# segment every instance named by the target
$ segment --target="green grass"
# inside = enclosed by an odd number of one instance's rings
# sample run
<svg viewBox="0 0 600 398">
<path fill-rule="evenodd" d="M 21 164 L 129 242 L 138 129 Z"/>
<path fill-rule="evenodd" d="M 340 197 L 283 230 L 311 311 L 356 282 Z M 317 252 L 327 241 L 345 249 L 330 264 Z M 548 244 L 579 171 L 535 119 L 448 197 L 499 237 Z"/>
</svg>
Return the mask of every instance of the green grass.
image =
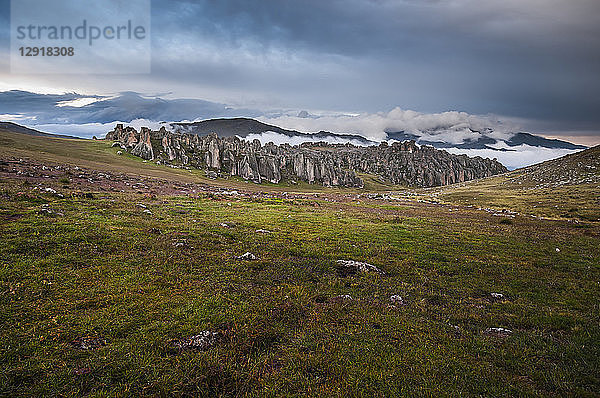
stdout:
<svg viewBox="0 0 600 398">
<path fill-rule="evenodd" d="M 517 216 L 508 224 L 487 213 L 464 207 L 450 213 L 448 207 L 409 201 L 349 200 L 343 190 L 323 190 L 329 200 L 276 197 L 223 197 L 209 193 L 184 196 L 159 195 L 150 198 L 133 190 L 124 193 L 95 191 L 92 198 L 70 197 L 72 191 L 94 189 L 49 178 L 43 186 L 54 186 L 65 198 L 34 190 L 36 183 L 11 175 L 0 180 L 0 396 L 458 396 L 597 396 L 600 389 L 600 260 L 598 223 L 590 222 L 585 228 L 563 220 L 543 220 Z M 206 351 L 172 352 L 169 341 L 194 335 L 204 330 L 219 332 L 217 343 Z M 368 274 L 340 277 L 334 265 L 339 258 L 366 261 L 384 270 L 386 275 Z M 107 345 L 91 350 L 76 349 L 71 342 L 85 336 L 103 338 Z M 514 332 L 504 339 L 483 333 L 488 327 L 505 327 Z M 230 181 L 234 185 L 268 190 L 274 196 L 278 189 Z M 403 296 L 406 306 L 391 307 L 390 295 Z M 95 143 L 101 160 L 112 154 L 102 143 Z M 235 259 L 248 250 L 259 258 L 253 262 Z M 507 300 L 493 300 L 492 292 L 503 293 Z M 174 179 L 185 172 L 166 170 Z M 152 214 L 146 214 L 137 203 L 144 203 Z M 50 215 L 39 212 L 43 207 L 53 210 Z M 106 168 L 129 169 L 116 163 Z M 349 293 L 353 300 L 336 298 Z M 255 233 L 260 228 L 272 233 Z"/>
<path fill-rule="evenodd" d="M 297 192 L 346 193 L 357 193 L 363 191 L 358 189 L 327 188 L 316 184 L 311 184 L 301 181 L 294 183 L 284 181 L 280 184 L 273 184 L 266 182 L 262 184 L 256 184 L 245 181 L 239 177 L 220 178 L 213 180 L 206 177 L 204 170 L 193 169 L 189 170 L 159 166 L 151 162 L 147 162 L 116 147 L 111 147 L 112 141 L 96 140 L 75 140 L 32 136 L 0 130 L 0 157 L 4 158 L 15 157 L 71 165 L 152 178 L 166 179 L 173 182 L 186 183 L 192 182 L 209 184 L 213 186 L 254 191 L 268 190 L 278 192 L 290 191 Z M 364 175 L 366 188 L 372 191 L 387 191 L 399 187 L 376 181 L 372 176 Z M 120 155 L 116 155 L 119 151 L 124 152 Z"/>
<path fill-rule="evenodd" d="M 509 209 L 525 215 L 532 215 L 557 219 L 569 219 L 581 222 L 600 221 L 600 145 L 593 148 L 558 159 L 521 169 L 502 175 L 450 186 L 415 191 L 418 195 L 439 201 L 456 204 L 499 209 Z"/>
</svg>

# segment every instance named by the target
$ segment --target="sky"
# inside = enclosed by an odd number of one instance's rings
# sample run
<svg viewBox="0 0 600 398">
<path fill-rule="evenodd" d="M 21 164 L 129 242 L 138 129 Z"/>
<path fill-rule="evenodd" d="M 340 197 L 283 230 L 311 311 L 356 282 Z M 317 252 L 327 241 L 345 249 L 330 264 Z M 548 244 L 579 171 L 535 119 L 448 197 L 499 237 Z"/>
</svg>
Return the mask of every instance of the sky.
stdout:
<svg viewBox="0 0 600 398">
<path fill-rule="evenodd" d="M 600 143 L 600 4 L 597 0 L 348 0 L 279 0 L 151 1 L 151 73 L 127 74 L 19 74 L 10 71 L 10 1 L 0 0 L 0 91 L 21 90 L 43 93 L 77 93 L 108 96 L 127 91 L 168 99 L 197 99 L 241 109 L 266 111 L 280 109 L 306 110 L 313 113 L 368 113 L 389 112 L 397 108 L 427 113 L 454 111 L 497 118 L 516 124 L 523 130 L 590 145 Z M 106 18 L 114 18 L 114 11 L 107 8 Z M 45 1 L 41 6 L 51 9 L 52 2 Z"/>
</svg>

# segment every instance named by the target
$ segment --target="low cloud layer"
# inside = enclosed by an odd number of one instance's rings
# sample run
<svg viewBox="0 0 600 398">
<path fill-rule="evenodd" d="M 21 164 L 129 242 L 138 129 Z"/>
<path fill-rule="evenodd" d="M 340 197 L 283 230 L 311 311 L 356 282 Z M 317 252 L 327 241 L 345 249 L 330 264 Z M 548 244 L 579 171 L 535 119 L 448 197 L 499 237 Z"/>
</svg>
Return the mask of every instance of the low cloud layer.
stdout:
<svg viewBox="0 0 600 398">
<path fill-rule="evenodd" d="M 497 159 L 510 168 L 522 167 L 573 152 L 568 150 L 540 148 L 526 145 L 508 147 L 504 142 L 518 132 L 524 131 L 520 120 L 509 120 L 491 115 L 475 115 L 454 111 L 429 114 L 395 108 L 388 112 L 353 114 L 329 112 L 285 111 L 264 111 L 241 109 L 208 101 L 184 99 L 169 99 L 129 92 L 108 96 L 87 96 L 73 93 L 59 94 L 38 94 L 21 91 L 0 92 L 1 120 L 12 121 L 47 132 L 89 138 L 93 136 L 102 137 L 118 123 L 131 125 L 138 129 L 143 126 L 158 129 L 162 126 L 168 126 L 168 122 L 189 121 L 223 117 L 255 117 L 262 122 L 280 127 L 305 133 L 315 133 L 321 131 L 359 135 L 377 142 L 389 140 L 388 133 L 403 133 L 402 137 L 413 137 L 419 142 L 442 142 L 452 146 L 491 138 L 499 142 L 486 144 L 496 149 L 465 149 L 449 148 L 451 152 Z M 247 139 L 257 139 L 264 144 L 268 142 L 296 145 L 308 141 L 322 141 L 323 137 L 311 139 L 296 137 L 288 137 L 271 131 L 260 134 L 250 134 Z M 349 143 L 360 145 L 359 141 L 329 136 L 323 140 L 332 143 Z"/>
<path fill-rule="evenodd" d="M 326 142 L 330 144 L 346 144 L 348 143 L 357 146 L 365 146 L 365 143 L 359 140 L 349 139 L 340 137 L 330 136 L 315 138 L 299 136 L 290 137 L 276 132 L 269 131 L 258 134 L 248 134 L 245 138 L 248 142 L 256 139 L 260 141 L 262 145 L 264 145 L 271 142 L 277 145 L 288 144 L 293 146 L 308 142 L 316 143 L 317 142 Z"/>
<path fill-rule="evenodd" d="M 323 130 L 341 133 L 356 134 L 379 141 L 387 139 L 387 132 L 398 132 L 402 131 L 419 135 L 425 138 L 434 138 L 453 143 L 459 143 L 468 138 L 475 139 L 480 135 L 469 130 L 482 131 L 486 129 L 493 129 L 493 138 L 505 139 L 518 130 L 518 126 L 511 124 L 507 125 L 495 117 L 470 115 L 464 112 L 448 112 L 427 114 L 396 108 L 389 112 L 382 112 L 370 114 L 357 114 L 353 115 L 341 114 L 297 116 L 286 115 L 273 117 L 265 116 L 258 118 L 263 122 L 303 132 L 316 132 Z"/>
<path fill-rule="evenodd" d="M 454 154 L 464 154 L 472 157 L 479 156 L 485 158 L 496 159 L 510 170 L 531 165 L 545 161 L 555 159 L 578 151 L 563 149 L 553 149 L 536 147 L 525 145 L 512 148 L 513 151 L 500 152 L 488 149 L 468 149 L 448 148 L 444 150 Z"/>
</svg>

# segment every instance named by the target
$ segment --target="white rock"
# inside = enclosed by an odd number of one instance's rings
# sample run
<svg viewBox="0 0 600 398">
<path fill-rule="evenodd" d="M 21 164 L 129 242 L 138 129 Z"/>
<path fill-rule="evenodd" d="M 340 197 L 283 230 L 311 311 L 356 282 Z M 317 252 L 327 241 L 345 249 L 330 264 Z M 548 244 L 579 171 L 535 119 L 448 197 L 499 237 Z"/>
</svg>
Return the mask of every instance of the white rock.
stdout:
<svg viewBox="0 0 600 398">
<path fill-rule="evenodd" d="M 402 297 L 398 295 L 394 295 L 390 296 L 390 301 L 395 305 L 404 305 L 404 302 Z"/>
<path fill-rule="evenodd" d="M 217 335 L 217 333 L 209 331 L 201 331 L 200 334 L 192 336 L 188 338 L 177 340 L 172 341 L 172 347 L 180 350 L 191 349 L 197 349 L 204 350 L 215 344 Z"/>
<path fill-rule="evenodd" d="M 504 297 L 504 295 L 500 293 L 492 293 L 490 294 L 493 298 L 498 299 L 503 299 Z"/>
<path fill-rule="evenodd" d="M 381 270 L 375 266 L 371 264 L 363 262 L 359 262 L 352 260 L 337 260 L 337 264 L 342 267 L 354 268 L 358 271 L 363 272 L 373 272 L 384 275 L 385 273 Z"/>
<path fill-rule="evenodd" d="M 258 233 L 270 233 L 270 231 L 262 229 L 259 229 L 254 232 Z"/>
<path fill-rule="evenodd" d="M 513 333 L 513 331 L 505 328 L 499 327 L 490 327 L 492 328 L 487 328 L 484 332 L 484 333 L 489 334 L 494 334 L 507 336 Z"/>
<path fill-rule="evenodd" d="M 256 256 L 249 252 L 247 252 L 242 255 L 237 257 L 237 259 L 246 260 L 256 260 Z"/>
</svg>

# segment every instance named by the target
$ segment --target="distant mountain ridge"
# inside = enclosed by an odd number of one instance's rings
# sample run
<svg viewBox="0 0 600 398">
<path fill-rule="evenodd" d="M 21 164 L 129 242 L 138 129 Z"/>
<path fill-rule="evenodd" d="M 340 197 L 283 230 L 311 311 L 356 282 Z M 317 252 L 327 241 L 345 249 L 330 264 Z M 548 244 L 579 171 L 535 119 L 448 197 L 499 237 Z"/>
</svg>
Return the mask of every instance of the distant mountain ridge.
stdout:
<svg viewBox="0 0 600 398">
<path fill-rule="evenodd" d="M 170 123 L 174 132 L 194 134 L 204 136 L 213 133 L 220 137 L 227 137 L 238 136 L 244 139 L 251 134 L 259 134 L 271 132 L 292 138 L 306 139 L 308 141 L 328 140 L 328 139 L 353 141 L 361 145 L 377 145 L 379 142 L 364 137 L 360 135 L 320 131 L 316 133 L 305 133 L 264 123 L 251 118 L 219 118 L 193 122 L 182 122 Z M 481 135 L 475 139 L 466 139 L 461 143 L 453 143 L 432 139 L 440 131 L 426 131 L 431 138 L 426 138 L 422 135 L 402 131 L 398 132 L 386 132 L 388 139 L 402 142 L 412 140 L 421 145 L 429 145 L 439 149 L 457 148 L 462 149 L 488 149 L 496 151 L 515 151 L 509 147 L 517 147 L 521 145 L 528 145 L 534 147 L 575 150 L 585 149 L 588 147 L 556 139 L 550 139 L 528 133 L 518 132 L 506 140 L 499 139 L 488 136 L 494 132 L 489 128 L 482 131 L 469 129 L 472 133 Z M 492 146 L 499 143 L 504 143 L 510 148 L 499 148 Z"/>
<path fill-rule="evenodd" d="M 489 136 L 494 133 L 492 129 L 487 129 L 480 131 L 469 128 L 469 131 L 480 136 L 475 139 L 466 138 L 462 143 L 452 143 L 440 140 L 434 140 L 435 136 L 441 134 L 440 130 L 424 131 L 422 135 L 403 131 L 395 132 L 390 131 L 386 132 L 388 139 L 392 139 L 397 141 L 414 140 L 419 144 L 424 145 L 430 145 L 439 149 L 455 148 L 464 149 L 488 149 L 496 151 L 514 151 L 513 149 L 507 148 L 497 148 L 492 145 L 504 143 L 509 147 L 516 147 L 522 145 L 527 145 L 535 147 L 554 149 L 562 149 L 575 150 L 586 149 L 586 146 L 574 144 L 566 141 L 555 139 L 550 139 L 528 133 L 520 132 L 515 133 L 508 139 L 500 139 Z"/>
<path fill-rule="evenodd" d="M 0 130 L 30 135 L 35 136 L 54 137 L 58 138 L 77 139 L 81 139 L 83 138 L 72 136 L 47 133 L 27 127 L 11 122 L 4 122 L 0 121 Z"/>
<path fill-rule="evenodd" d="M 272 132 L 289 137 L 296 137 L 305 138 L 308 140 L 321 140 L 325 141 L 330 138 L 355 141 L 363 145 L 376 145 L 378 143 L 359 135 L 347 134 L 343 134 L 321 131 L 317 133 L 303 133 L 298 131 L 285 129 L 277 126 L 267 124 L 251 118 L 220 118 L 194 122 L 179 122 L 170 124 L 173 128 L 175 132 L 194 134 L 204 136 L 213 133 L 220 137 L 230 137 L 237 136 L 244 138 L 251 134 L 259 134 L 267 132 Z"/>
<path fill-rule="evenodd" d="M 328 113 L 319 115 L 293 110 L 263 110 L 242 108 L 200 99 L 168 98 L 168 94 L 144 94 L 133 92 L 123 92 L 112 95 L 87 95 L 74 93 L 44 94 L 15 90 L 0 92 L 0 106 L 6 121 L 25 120 L 29 128 L 65 135 L 88 137 L 102 135 L 117 123 L 159 127 L 163 125 L 168 128 L 203 135 L 212 130 L 222 137 L 232 134 L 242 137 L 258 138 L 262 144 L 270 143 L 299 145 L 303 142 L 324 141 L 337 144 L 349 142 L 361 146 L 374 145 L 386 140 L 404 141 L 413 139 L 418 145 L 430 145 L 436 148 L 469 155 L 496 158 L 511 169 L 520 168 L 587 148 L 561 140 L 547 139 L 509 125 L 511 121 L 504 121 L 500 118 L 455 111 L 436 113 L 424 113 L 396 108 L 388 112 L 358 114 Z M 202 120 L 201 122 L 181 123 L 185 120 Z"/>
</svg>

